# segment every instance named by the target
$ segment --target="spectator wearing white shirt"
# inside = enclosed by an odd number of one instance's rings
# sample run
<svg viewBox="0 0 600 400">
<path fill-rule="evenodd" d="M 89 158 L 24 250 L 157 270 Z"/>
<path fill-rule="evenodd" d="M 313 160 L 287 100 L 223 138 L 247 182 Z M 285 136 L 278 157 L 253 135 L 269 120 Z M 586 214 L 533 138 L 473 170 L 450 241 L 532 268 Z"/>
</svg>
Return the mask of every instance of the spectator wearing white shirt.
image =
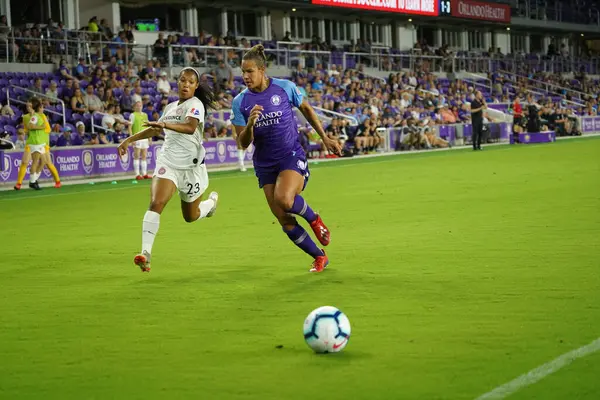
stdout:
<svg viewBox="0 0 600 400">
<path fill-rule="evenodd" d="M 171 86 L 167 78 L 167 73 L 163 71 L 160 75 L 157 85 L 157 91 L 162 94 L 165 95 L 169 95 L 171 91 Z"/>
<path fill-rule="evenodd" d="M 106 114 L 105 114 L 102 119 L 102 127 L 106 130 L 112 130 L 114 125 L 116 121 L 114 114 L 115 106 L 111 104 L 107 107 Z"/>
<path fill-rule="evenodd" d="M 58 98 L 57 83 L 54 81 L 53 80 L 50 84 L 49 88 L 46 91 L 46 96 L 47 96 L 52 99 L 52 103 L 53 103 L 57 102 Z"/>
<path fill-rule="evenodd" d="M 86 106 L 89 112 L 93 112 L 97 111 L 104 112 L 104 106 L 102 102 L 99 97 L 94 94 L 94 89 L 92 85 L 88 85 L 86 88 L 86 93 L 83 99 Z"/>
<path fill-rule="evenodd" d="M 141 86 L 136 86 L 131 96 L 132 100 L 133 105 L 134 104 L 142 101 L 142 90 Z"/>
</svg>

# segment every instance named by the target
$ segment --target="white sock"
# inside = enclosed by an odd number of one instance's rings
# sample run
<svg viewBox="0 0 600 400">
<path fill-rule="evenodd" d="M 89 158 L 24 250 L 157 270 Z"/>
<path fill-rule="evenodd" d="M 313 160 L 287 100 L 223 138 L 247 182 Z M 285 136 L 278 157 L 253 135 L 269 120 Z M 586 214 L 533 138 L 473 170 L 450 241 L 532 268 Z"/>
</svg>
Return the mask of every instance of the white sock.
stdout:
<svg viewBox="0 0 600 400">
<path fill-rule="evenodd" d="M 140 174 L 140 160 L 138 159 L 134 159 L 133 161 L 134 171 L 136 176 L 139 176 Z"/>
<path fill-rule="evenodd" d="M 141 175 L 143 176 L 147 175 L 147 161 L 145 160 L 141 160 Z"/>
<path fill-rule="evenodd" d="M 245 151 L 243 150 L 238 150 L 238 159 L 239 165 L 240 167 L 244 167 L 244 163 Z"/>
<path fill-rule="evenodd" d="M 31 173 L 30 176 L 30 183 L 34 183 L 35 182 L 39 179 L 40 173 Z"/>
<path fill-rule="evenodd" d="M 214 200 L 210 199 L 200 202 L 199 208 L 200 212 L 200 217 L 197 219 L 200 219 L 205 218 L 210 211 L 211 211 L 215 204 Z"/>
<path fill-rule="evenodd" d="M 153 211 L 146 211 L 143 219 L 142 242 L 142 252 L 147 251 L 150 255 L 151 253 L 155 237 L 159 229 L 160 219 L 160 214 Z"/>
</svg>

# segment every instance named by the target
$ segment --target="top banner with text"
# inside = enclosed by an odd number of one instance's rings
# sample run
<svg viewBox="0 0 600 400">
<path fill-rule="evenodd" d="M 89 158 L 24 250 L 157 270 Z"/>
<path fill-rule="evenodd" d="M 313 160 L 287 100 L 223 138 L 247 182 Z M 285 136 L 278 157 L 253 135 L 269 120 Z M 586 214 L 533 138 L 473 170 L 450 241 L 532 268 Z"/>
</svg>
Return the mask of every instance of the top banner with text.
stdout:
<svg viewBox="0 0 600 400">
<path fill-rule="evenodd" d="M 312 4 L 317 5 L 322 5 L 334 7 L 339 7 L 377 11 L 394 12 L 408 14 L 430 16 L 439 16 L 439 0 L 311 0 Z"/>
</svg>

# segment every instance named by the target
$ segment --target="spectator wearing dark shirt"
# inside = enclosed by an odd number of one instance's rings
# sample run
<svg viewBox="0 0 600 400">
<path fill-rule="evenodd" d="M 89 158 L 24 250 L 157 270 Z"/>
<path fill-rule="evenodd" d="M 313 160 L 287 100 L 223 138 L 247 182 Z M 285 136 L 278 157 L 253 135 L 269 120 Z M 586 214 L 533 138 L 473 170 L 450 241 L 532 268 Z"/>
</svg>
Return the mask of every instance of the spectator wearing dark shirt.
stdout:
<svg viewBox="0 0 600 400">
<path fill-rule="evenodd" d="M 481 143 L 483 132 L 483 110 L 488 108 L 481 92 L 477 91 L 475 95 L 475 99 L 471 103 L 471 112 L 472 130 L 472 134 L 473 150 L 481 150 Z"/>
<path fill-rule="evenodd" d="M 63 133 L 57 140 L 56 145 L 58 147 L 62 147 L 69 146 L 73 145 L 73 141 L 72 132 L 71 128 L 67 126 L 67 127 L 64 128 Z"/>
</svg>

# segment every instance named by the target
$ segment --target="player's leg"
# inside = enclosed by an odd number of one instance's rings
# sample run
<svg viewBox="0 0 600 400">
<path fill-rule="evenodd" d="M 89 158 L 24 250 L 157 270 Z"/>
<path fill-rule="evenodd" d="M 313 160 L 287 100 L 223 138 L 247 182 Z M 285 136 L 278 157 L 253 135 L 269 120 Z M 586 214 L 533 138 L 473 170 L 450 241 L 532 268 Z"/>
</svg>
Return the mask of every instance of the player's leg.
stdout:
<svg viewBox="0 0 600 400">
<path fill-rule="evenodd" d="M 147 171 L 147 152 L 148 147 L 145 147 L 140 149 L 140 162 L 141 176 L 145 179 L 150 179 L 150 176 L 148 176 Z"/>
<path fill-rule="evenodd" d="M 285 169 L 279 173 L 275 187 L 274 196 L 277 205 L 288 213 L 298 215 L 304 218 L 310 225 L 318 240 L 323 246 L 327 246 L 330 242 L 330 232 L 323 222 L 320 216 L 311 208 L 300 194 L 304 189 L 309 174 L 308 173 L 306 162 L 297 162 L 296 164 L 290 165 Z"/>
<path fill-rule="evenodd" d="M 314 258 L 311 272 L 321 272 L 328 265 L 328 259 L 324 251 L 319 248 L 303 227 L 299 225 L 294 216 L 291 215 L 281 207 L 276 199 L 276 184 L 264 184 L 263 189 L 267 202 L 272 212 L 282 227 L 284 232 L 293 243 L 307 254 Z"/>
<path fill-rule="evenodd" d="M 29 187 L 39 191 L 40 189 L 38 181 L 40 174 L 42 162 L 41 163 L 42 154 L 38 151 L 32 151 L 32 164 L 30 170 L 30 178 Z"/>
<path fill-rule="evenodd" d="M 46 151 L 43 156 L 43 161 L 45 165 L 48 169 L 52 175 L 53 179 L 55 183 L 54 187 L 56 188 L 60 188 L 61 186 L 60 178 L 57 170 L 52 161 L 50 153 L 50 147 L 46 145 Z"/>
<path fill-rule="evenodd" d="M 144 272 L 150 272 L 150 262 L 153 244 L 159 229 L 160 221 L 160 216 L 164 208 L 171 198 L 177 189 L 176 183 L 176 177 L 171 173 L 164 173 L 165 178 L 154 177 L 152 182 L 151 191 L 151 199 L 149 207 L 143 218 L 142 231 L 142 251 L 134 259 L 134 263 Z"/>
<path fill-rule="evenodd" d="M 17 181 L 14 187 L 15 190 L 20 190 L 22 183 L 27 172 L 28 165 L 31 160 L 31 153 L 30 146 L 26 144 L 22 157 L 21 164 L 19 167 Z"/>
<path fill-rule="evenodd" d="M 244 160 L 246 152 L 245 151 L 238 142 L 237 144 L 238 150 L 237 149 L 238 159 L 238 165 L 240 169 L 241 172 L 245 172 L 246 170 L 244 163 Z"/>
<path fill-rule="evenodd" d="M 208 187 L 209 182 L 206 167 L 203 163 L 192 170 L 185 172 L 182 181 L 182 186 L 179 187 L 182 213 L 184 220 L 189 223 L 196 221 L 203 218 L 208 218 L 213 216 L 216 210 L 218 201 L 218 193 L 214 192 L 210 193 L 207 200 L 202 201 L 202 196 Z"/>
<path fill-rule="evenodd" d="M 134 144 L 133 161 L 134 172 L 137 180 L 141 180 L 142 178 L 141 174 L 140 173 L 140 154 L 142 149 L 137 144 Z"/>
</svg>

